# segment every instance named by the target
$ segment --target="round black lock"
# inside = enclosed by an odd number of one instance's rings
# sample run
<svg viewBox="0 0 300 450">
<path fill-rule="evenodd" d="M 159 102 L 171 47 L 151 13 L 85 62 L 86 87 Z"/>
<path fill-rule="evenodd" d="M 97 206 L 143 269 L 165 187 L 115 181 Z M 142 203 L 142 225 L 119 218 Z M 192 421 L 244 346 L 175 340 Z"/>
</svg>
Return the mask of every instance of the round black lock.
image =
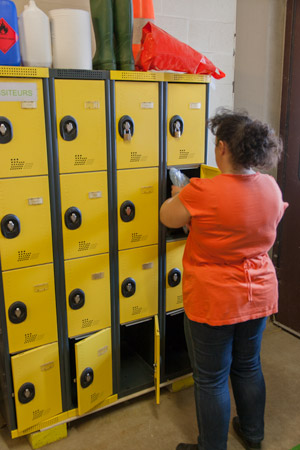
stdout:
<svg viewBox="0 0 300 450">
<path fill-rule="evenodd" d="M 168 283 L 170 287 L 174 287 L 181 283 L 181 273 L 179 269 L 177 268 L 173 268 L 168 274 Z"/>
<path fill-rule="evenodd" d="M 77 310 L 83 307 L 85 303 L 85 292 L 80 289 L 74 289 L 69 295 L 69 304 L 72 310 Z"/>
<path fill-rule="evenodd" d="M 20 226 L 20 222 L 17 216 L 16 216 L 12 214 L 7 214 L 9 215 L 4 216 L 1 221 L 1 231 L 4 237 L 8 239 L 12 239 L 16 237 L 20 234 L 21 227 Z"/>
<path fill-rule="evenodd" d="M 60 133 L 62 138 L 67 141 L 70 141 L 75 140 L 78 134 L 78 128 L 77 121 L 71 116 L 66 116 L 61 120 L 60 125 Z"/>
<path fill-rule="evenodd" d="M 131 138 L 134 134 L 134 122 L 132 118 L 130 116 L 124 115 L 124 117 L 123 115 L 119 121 L 118 128 L 118 129 L 120 136 L 125 140 L 130 140 Z"/>
<path fill-rule="evenodd" d="M 5 117 L 0 116 L 0 144 L 5 144 L 11 141 L 13 137 L 13 130 L 11 122 Z"/>
<path fill-rule="evenodd" d="M 81 213 L 79 209 L 75 207 L 70 207 L 65 213 L 65 224 L 68 229 L 73 230 L 74 230 L 80 227 L 82 222 L 82 217 Z"/>
<path fill-rule="evenodd" d="M 80 379 L 80 383 L 82 388 L 86 388 L 93 382 L 94 378 L 94 373 L 92 368 L 88 367 L 85 369 L 84 369 L 81 375 Z"/>
<path fill-rule="evenodd" d="M 27 308 L 25 304 L 23 302 L 17 301 L 10 305 L 8 312 L 9 319 L 12 323 L 17 324 L 22 323 L 27 317 Z"/>
<path fill-rule="evenodd" d="M 24 383 L 20 388 L 18 392 L 18 398 L 20 403 L 24 404 L 28 403 L 34 399 L 35 395 L 35 388 L 33 384 L 28 382 L 29 383 Z"/>
<path fill-rule="evenodd" d="M 129 277 L 130 278 L 126 278 L 122 283 L 121 289 L 122 293 L 123 296 L 127 298 L 132 296 L 135 294 L 136 290 L 136 283 L 134 279 Z"/>
<path fill-rule="evenodd" d="M 133 220 L 135 216 L 135 206 L 131 201 L 127 200 L 120 205 L 120 216 L 123 222 L 129 222 Z"/>
<path fill-rule="evenodd" d="M 174 115 L 170 120 L 169 127 L 170 134 L 174 137 L 177 138 L 181 137 L 181 136 L 183 133 L 184 127 L 184 123 L 183 119 L 179 116 L 178 115 Z"/>
</svg>

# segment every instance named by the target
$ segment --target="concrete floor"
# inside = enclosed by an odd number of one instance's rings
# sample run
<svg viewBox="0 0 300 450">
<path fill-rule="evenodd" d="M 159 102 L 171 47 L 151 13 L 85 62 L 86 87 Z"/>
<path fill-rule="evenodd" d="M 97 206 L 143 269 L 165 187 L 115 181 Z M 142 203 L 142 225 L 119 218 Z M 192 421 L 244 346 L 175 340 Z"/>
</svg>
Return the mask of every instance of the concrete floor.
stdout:
<svg viewBox="0 0 300 450">
<path fill-rule="evenodd" d="M 179 442 L 196 442 L 197 433 L 193 393 L 193 388 L 189 388 L 176 393 L 172 393 L 165 387 L 161 393 L 161 404 L 156 407 L 153 393 L 147 394 L 70 423 L 68 427 L 68 437 L 45 447 L 50 450 L 130 450 L 174 450 Z M 263 450 L 288 450 L 300 445 L 300 340 L 294 336 L 269 323 L 264 336 L 262 354 L 262 361 L 267 387 L 267 395 L 265 439 L 263 445 Z M 30 450 L 31 446 L 25 437 L 12 440 L 7 429 L 3 427 L 0 431 L 0 450 Z M 230 426 L 228 441 L 228 450 L 241 450 L 242 446 L 236 439 Z M 232 402 L 232 416 L 235 415 L 235 408 Z"/>
</svg>

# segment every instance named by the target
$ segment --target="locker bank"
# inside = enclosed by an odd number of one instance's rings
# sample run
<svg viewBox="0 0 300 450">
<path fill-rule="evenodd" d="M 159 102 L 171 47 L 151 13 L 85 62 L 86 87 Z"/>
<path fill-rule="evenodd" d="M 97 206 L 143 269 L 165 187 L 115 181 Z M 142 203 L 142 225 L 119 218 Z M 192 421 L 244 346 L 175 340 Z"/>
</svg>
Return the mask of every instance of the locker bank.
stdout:
<svg viewBox="0 0 300 450">
<path fill-rule="evenodd" d="M 182 256 L 187 235 L 183 229 L 175 230 L 164 228 L 159 221 L 159 207 L 170 194 L 169 167 L 179 168 L 188 176 L 212 176 L 212 170 L 206 166 L 206 129 L 209 76 L 112 71 L 97 71 L 1 67 L 0 87 L 13 86 L 19 90 L 32 90 L 35 99 L 19 98 L 2 102 L 0 146 L 3 157 L 0 174 L 1 196 L 1 289 L 0 293 L 1 323 L 1 354 L 3 411 L 12 437 L 17 437 L 94 412 L 128 398 L 155 390 L 155 401 L 159 404 L 160 388 L 191 373 L 183 331 L 182 276 Z"/>
</svg>

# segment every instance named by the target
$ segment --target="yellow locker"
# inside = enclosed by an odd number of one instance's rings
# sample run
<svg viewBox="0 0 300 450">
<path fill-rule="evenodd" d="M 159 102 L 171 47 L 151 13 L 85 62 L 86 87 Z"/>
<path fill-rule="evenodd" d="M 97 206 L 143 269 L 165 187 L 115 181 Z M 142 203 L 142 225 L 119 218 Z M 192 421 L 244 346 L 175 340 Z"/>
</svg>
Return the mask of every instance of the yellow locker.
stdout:
<svg viewBox="0 0 300 450">
<path fill-rule="evenodd" d="M 154 379 L 156 398 L 156 404 L 160 404 L 160 333 L 158 316 L 156 315 L 155 314 L 154 345 Z"/>
<path fill-rule="evenodd" d="M 0 180 L 0 217 L 1 225 L 0 242 L 2 270 L 7 270 L 51 262 L 53 258 L 52 251 L 52 243 L 48 178 L 46 175 L 39 177 L 34 177 L 7 179 Z"/>
<path fill-rule="evenodd" d="M 6 318 L 9 349 L 9 353 L 15 353 L 56 341 L 57 339 L 57 328 L 53 265 L 51 264 L 43 265 L 3 272 L 3 278 Z"/>
<path fill-rule="evenodd" d="M 1 155 L 0 178 L 31 176 L 47 174 L 48 170 L 44 107 L 43 90 L 43 83 L 41 79 L 26 79 L 0 78 L 1 89 L 17 92 L 20 96 L 24 91 L 32 95 L 35 91 L 37 95 L 37 101 L 30 102 L 14 101 L 1 101 L 0 124 L 0 145 Z"/>
<path fill-rule="evenodd" d="M 168 83 L 168 95 L 167 106 L 168 110 L 167 117 L 167 166 L 190 164 L 198 164 L 204 162 L 205 154 L 205 131 L 206 109 L 206 86 L 201 84 Z"/>
<path fill-rule="evenodd" d="M 58 414 L 62 411 L 60 375 L 58 347 L 57 341 L 55 342 L 26 352 L 17 354 L 11 358 L 13 380 L 18 431 L 22 431 Z"/>
<path fill-rule="evenodd" d="M 78 406 L 78 414 L 81 415 L 97 406 L 112 394 L 113 389 L 112 384 L 112 360 L 111 337 L 111 329 L 107 328 L 98 332 L 75 344 L 76 374 Z"/>
<path fill-rule="evenodd" d="M 111 323 L 110 288 L 109 254 L 102 254 L 100 255 L 65 261 L 65 278 L 67 307 L 68 325 L 68 335 L 71 337 L 110 327 Z"/>
<path fill-rule="evenodd" d="M 221 174 L 220 170 L 216 167 L 210 166 L 203 164 L 202 164 L 200 168 L 200 178 L 212 178 L 216 176 L 217 175 Z"/>
<path fill-rule="evenodd" d="M 106 118 L 105 95 L 105 82 L 102 80 L 71 80 L 55 79 L 55 86 L 56 108 L 59 163 L 60 173 L 81 172 L 101 170 L 106 170 L 107 161 L 106 148 Z"/>
<path fill-rule="evenodd" d="M 121 324 L 155 315 L 158 311 L 158 245 L 143 247 L 127 250 L 119 251 L 119 281 L 120 321 Z"/>
<path fill-rule="evenodd" d="M 159 98 L 158 83 L 152 82 L 117 82 L 115 83 L 116 119 L 116 137 L 117 159 L 117 169 L 158 166 L 159 154 Z"/>
<path fill-rule="evenodd" d="M 70 259 L 102 253 L 109 252 L 108 215 L 107 172 L 97 172 L 60 175 L 61 193 L 61 200 L 63 231 L 64 255 L 65 259 Z"/>
<path fill-rule="evenodd" d="M 158 242 L 158 168 L 145 168 L 147 169 L 124 170 L 118 171 L 117 175 L 118 197 L 118 225 L 119 249 L 123 249 L 154 244 Z"/>
<path fill-rule="evenodd" d="M 171 241 L 166 243 L 166 312 L 178 309 L 183 307 L 182 282 L 182 276 L 183 268 L 182 261 L 186 240 L 179 240 L 177 241 Z"/>
</svg>

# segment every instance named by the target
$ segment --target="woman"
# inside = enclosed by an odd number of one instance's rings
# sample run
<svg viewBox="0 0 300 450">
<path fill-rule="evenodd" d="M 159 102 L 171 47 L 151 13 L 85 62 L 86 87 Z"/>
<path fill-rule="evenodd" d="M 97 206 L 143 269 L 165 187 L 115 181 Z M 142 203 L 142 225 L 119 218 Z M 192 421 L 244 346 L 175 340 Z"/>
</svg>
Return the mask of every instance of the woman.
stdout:
<svg viewBox="0 0 300 450">
<path fill-rule="evenodd" d="M 172 186 L 172 198 L 166 200 L 161 207 L 160 218 L 163 224 L 171 228 L 177 228 L 189 224 L 190 230 L 183 258 L 183 294 L 185 314 L 185 331 L 193 370 L 197 418 L 199 431 L 198 444 L 179 444 L 176 450 L 226 450 L 230 415 L 230 399 L 228 381 L 230 375 L 238 415 L 233 420 L 234 429 L 245 449 L 260 448 L 264 433 L 265 385 L 260 362 L 260 352 L 262 336 L 268 316 L 277 312 L 278 291 L 275 269 L 267 253 L 274 243 L 277 226 L 287 206 L 275 181 L 271 176 L 256 172 L 253 168 L 270 168 L 276 165 L 282 151 L 282 142 L 266 124 L 251 119 L 247 114 L 222 110 L 209 120 L 208 125 L 216 138 L 215 151 L 216 162 L 222 174 L 210 179 L 193 178 L 189 184 L 183 188 Z"/>
</svg>

